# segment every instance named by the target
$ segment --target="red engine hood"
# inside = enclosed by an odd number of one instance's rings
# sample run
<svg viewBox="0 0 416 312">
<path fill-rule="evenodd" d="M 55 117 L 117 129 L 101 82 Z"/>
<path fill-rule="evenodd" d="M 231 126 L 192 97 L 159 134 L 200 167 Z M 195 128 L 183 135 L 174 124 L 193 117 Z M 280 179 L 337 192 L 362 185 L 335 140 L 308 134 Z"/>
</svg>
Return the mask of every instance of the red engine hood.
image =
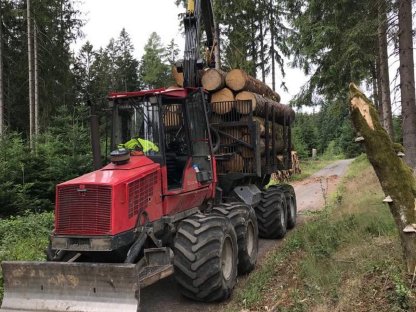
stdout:
<svg viewBox="0 0 416 312">
<path fill-rule="evenodd" d="M 92 184 L 115 185 L 124 182 L 128 181 L 134 178 L 139 178 L 139 177 L 155 170 L 160 167 L 160 164 L 154 162 L 146 156 L 132 156 L 129 162 L 123 165 L 116 165 L 111 163 L 104 167 L 96 171 L 89 173 L 68 181 L 62 183 L 57 186 L 71 185 L 76 184 Z"/>
</svg>

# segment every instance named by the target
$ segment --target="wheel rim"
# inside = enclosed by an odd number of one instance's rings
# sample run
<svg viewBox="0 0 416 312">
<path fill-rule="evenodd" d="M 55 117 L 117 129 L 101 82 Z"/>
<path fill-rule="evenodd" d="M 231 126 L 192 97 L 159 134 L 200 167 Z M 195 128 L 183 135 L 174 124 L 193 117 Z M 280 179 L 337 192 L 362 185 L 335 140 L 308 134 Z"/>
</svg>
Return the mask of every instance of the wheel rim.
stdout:
<svg viewBox="0 0 416 312">
<path fill-rule="evenodd" d="M 294 200 L 291 196 L 290 198 L 290 202 L 289 200 L 290 206 L 291 217 L 294 218 L 296 214 L 295 209 Z"/>
<path fill-rule="evenodd" d="M 284 203 L 280 202 L 281 213 L 280 214 L 280 219 L 282 227 L 284 227 L 286 224 L 285 213 L 284 209 L 283 204 Z"/>
<path fill-rule="evenodd" d="M 254 230 L 253 225 L 250 221 L 247 228 L 247 251 L 249 255 L 251 255 L 253 251 L 254 247 Z"/>
<path fill-rule="evenodd" d="M 227 281 L 231 277 L 233 268 L 233 248 L 231 239 L 228 235 L 224 241 L 221 259 L 222 272 L 223 276 Z"/>
</svg>

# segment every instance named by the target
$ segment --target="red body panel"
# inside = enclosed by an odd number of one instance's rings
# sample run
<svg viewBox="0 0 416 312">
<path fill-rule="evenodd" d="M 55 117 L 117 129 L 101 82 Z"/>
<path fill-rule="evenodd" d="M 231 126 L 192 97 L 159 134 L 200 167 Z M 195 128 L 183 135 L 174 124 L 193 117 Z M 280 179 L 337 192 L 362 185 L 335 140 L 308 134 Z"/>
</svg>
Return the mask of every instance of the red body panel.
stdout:
<svg viewBox="0 0 416 312">
<path fill-rule="evenodd" d="M 162 186 L 160 165 L 144 156 L 133 156 L 128 164 L 118 165 L 110 164 L 101 169 L 58 185 L 55 212 L 55 233 L 63 235 L 114 235 L 136 228 L 139 211 L 145 211 L 149 221 L 157 220 L 163 215 L 161 193 Z M 92 191 L 97 187 L 110 189 L 112 193 L 103 199 L 100 192 Z M 62 203 L 64 196 L 59 196 L 65 191 L 65 198 L 71 197 L 71 202 L 64 207 Z M 105 226 L 97 227 L 95 223 L 105 223 L 110 222 L 110 229 Z M 111 200 L 108 207 L 102 207 L 107 200 Z M 108 215 L 109 220 L 102 218 L 103 213 Z"/>
<path fill-rule="evenodd" d="M 207 199 L 212 197 L 212 183 L 202 184 L 197 181 L 195 170 L 192 167 L 192 159 L 189 159 L 186 165 L 184 172 L 182 184 L 182 188 L 167 190 L 167 179 L 164 178 L 163 193 L 165 196 L 163 203 L 163 210 L 165 215 L 170 215 L 200 206 Z M 166 169 L 163 174 L 166 175 Z"/>
<path fill-rule="evenodd" d="M 86 236 L 115 235 L 136 228 L 140 212 L 145 212 L 146 219 L 151 222 L 157 220 L 166 215 L 170 215 L 200 206 L 206 200 L 215 196 L 216 175 L 215 170 L 215 159 L 213 163 L 213 182 L 205 184 L 198 183 L 195 171 L 192 167 L 192 159 L 188 160 L 184 172 L 182 188 L 167 190 L 167 174 L 166 167 L 162 167 L 145 156 L 132 156 L 130 161 L 123 165 L 110 164 L 101 169 L 57 185 L 55 215 L 55 234 L 60 235 Z"/>
</svg>

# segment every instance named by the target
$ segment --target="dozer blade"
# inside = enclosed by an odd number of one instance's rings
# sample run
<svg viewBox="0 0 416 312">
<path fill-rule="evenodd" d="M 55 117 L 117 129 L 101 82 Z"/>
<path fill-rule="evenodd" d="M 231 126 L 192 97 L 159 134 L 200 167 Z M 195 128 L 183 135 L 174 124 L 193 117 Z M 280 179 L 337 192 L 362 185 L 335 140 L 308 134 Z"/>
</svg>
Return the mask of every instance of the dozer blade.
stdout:
<svg viewBox="0 0 416 312">
<path fill-rule="evenodd" d="M 2 262 L 2 268 L 4 279 L 4 296 L 0 311 L 5 312 L 61 311 L 70 312 L 107 312 L 112 311 L 134 312 L 139 311 L 139 291 L 140 291 L 138 266 L 133 264 L 72 263 L 46 262 Z"/>
</svg>

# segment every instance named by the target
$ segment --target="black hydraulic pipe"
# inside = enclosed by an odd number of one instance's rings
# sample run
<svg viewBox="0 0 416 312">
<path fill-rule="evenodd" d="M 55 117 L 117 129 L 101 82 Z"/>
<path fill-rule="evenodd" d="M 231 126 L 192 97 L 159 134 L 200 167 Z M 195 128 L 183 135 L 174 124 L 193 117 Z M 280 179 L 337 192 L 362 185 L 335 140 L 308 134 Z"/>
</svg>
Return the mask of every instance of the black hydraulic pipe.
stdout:
<svg viewBox="0 0 416 312">
<path fill-rule="evenodd" d="M 142 231 L 137 239 L 130 248 L 127 254 L 126 258 L 124 262 L 127 263 L 135 263 L 135 262 L 138 257 L 143 246 L 146 241 L 147 237 L 147 234 L 144 230 L 143 233 Z"/>
</svg>

